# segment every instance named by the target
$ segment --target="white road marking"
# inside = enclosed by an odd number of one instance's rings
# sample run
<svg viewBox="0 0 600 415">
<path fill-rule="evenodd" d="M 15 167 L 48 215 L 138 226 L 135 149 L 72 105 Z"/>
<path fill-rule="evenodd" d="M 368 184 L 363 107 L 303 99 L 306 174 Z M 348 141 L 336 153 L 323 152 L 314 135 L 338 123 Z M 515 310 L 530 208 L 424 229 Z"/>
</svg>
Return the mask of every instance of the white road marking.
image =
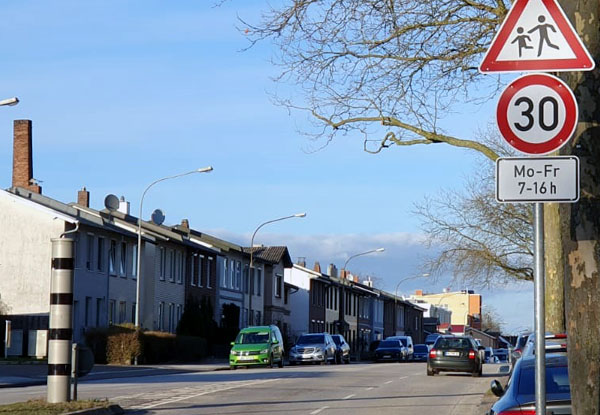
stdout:
<svg viewBox="0 0 600 415">
<path fill-rule="evenodd" d="M 349 399 L 355 396 L 355 394 L 350 394 L 352 395 L 349 395 L 343 398 L 344 400 Z"/>
<path fill-rule="evenodd" d="M 394 381 L 388 381 L 383 384 L 389 384 L 393 382 Z"/>
<path fill-rule="evenodd" d="M 154 403 L 137 405 L 130 408 L 136 410 L 145 409 L 149 409 L 160 406 L 190 399 L 212 393 L 216 392 L 220 392 L 237 388 L 256 385 L 274 381 L 280 381 L 282 378 L 277 378 L 275 379 L 271 379 L 261 380 L 249 382 L 235 382 L 233 385 L 225 387 L 218 387 L 213 390 L 204 390 L 198 393 L 188 394 L 181 396 L 174 397 L 164 399 Z M 165 391 L 163 395 L 168 395 L 173 393 L 173 391 Z"/>
<path fill-rule="evenodd" d="M 404 376 L 397 379 L 401 380 L 409 378 L 407 377 L 409 376 Z"/>
<path fill-rule="evenodd" d="M 373 390 L 375 388 L 371 387 L 366 388 L 367 391 Z"/>
<path fill-rule="evenodd" d="M 318 409 L 310 413 L 310 415 L 315 415 L 323 411 L 324 410 L 329 408 L 329 406 L 325 406 L 323 407 Z"/>
</svg>

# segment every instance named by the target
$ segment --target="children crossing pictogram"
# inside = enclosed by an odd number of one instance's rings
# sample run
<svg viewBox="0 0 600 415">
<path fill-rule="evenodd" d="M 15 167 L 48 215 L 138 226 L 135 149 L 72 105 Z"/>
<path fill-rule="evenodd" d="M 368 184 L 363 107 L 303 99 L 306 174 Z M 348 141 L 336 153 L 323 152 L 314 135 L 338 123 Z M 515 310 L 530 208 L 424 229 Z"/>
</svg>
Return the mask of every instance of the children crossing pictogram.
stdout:
<svg viewBox="0 0 600 415">
<path fill-rule="evenodd" d="M 594 62 L 560 7 L 557 0 L 516 0 L 496 35 L 479 68 L 482 73 L 495 72 L 560 71 L 579 70 L 593 70 Z"/>
</svg>

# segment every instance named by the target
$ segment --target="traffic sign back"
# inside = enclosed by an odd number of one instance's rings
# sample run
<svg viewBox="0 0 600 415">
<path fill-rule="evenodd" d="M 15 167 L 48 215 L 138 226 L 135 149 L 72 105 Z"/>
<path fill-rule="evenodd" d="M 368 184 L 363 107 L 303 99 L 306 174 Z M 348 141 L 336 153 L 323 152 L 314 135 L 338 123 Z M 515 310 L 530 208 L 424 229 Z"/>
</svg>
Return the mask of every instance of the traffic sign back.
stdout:
<svg viewBox="0 0 600 415">
<path fill-rule="evenodd" d="M 516 0 L 493 40 L 478 70 L 483 73 L 500 72 L 557 71 L 592 70 L 595 65 L 593 60 L 556 0 Z"/>
</svg>

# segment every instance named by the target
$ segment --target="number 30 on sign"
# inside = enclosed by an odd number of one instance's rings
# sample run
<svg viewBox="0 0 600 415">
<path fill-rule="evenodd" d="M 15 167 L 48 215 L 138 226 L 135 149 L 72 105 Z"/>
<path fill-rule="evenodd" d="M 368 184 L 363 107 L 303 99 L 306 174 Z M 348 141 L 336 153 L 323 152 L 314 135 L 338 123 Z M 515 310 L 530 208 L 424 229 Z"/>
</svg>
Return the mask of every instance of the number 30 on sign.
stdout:
<svg viewBox="0 0 600 415">
<path fill-rule="evenodd" d="M 506 141 L 515 149 L 526 154 L 538 155 L 547 154 L 557 150 L 568 142 L 576 127 L 578 116 L 578 107 L 573 93 L 569 87 L 560 79 L 547 74 L 530 74 L 518 78 L 506 87 L 499 100 L 497 110 L 497 121 L 500 132 Z"/>
</svg>

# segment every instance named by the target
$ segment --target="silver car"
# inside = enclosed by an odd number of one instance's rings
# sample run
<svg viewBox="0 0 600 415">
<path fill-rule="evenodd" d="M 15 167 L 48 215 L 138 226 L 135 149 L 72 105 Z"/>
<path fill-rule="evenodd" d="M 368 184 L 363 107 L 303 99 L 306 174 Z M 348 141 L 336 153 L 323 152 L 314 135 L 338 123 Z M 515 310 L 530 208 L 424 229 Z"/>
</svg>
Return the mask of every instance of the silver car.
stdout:
<svg viewBox="0 0 600 415">
<path fill-rule="evenodd" d="M 289 361 L 290 365 L 294 365 L 297 363 L 316 363 L 325 364 L 328 362 L 335 363 L 336 350 L 336 346 L 330 334 L 326 333 L 311 333 L 302 335 L 298 339 L 294 347 L 292 347 L 289 353 Z"/>
</svg>

